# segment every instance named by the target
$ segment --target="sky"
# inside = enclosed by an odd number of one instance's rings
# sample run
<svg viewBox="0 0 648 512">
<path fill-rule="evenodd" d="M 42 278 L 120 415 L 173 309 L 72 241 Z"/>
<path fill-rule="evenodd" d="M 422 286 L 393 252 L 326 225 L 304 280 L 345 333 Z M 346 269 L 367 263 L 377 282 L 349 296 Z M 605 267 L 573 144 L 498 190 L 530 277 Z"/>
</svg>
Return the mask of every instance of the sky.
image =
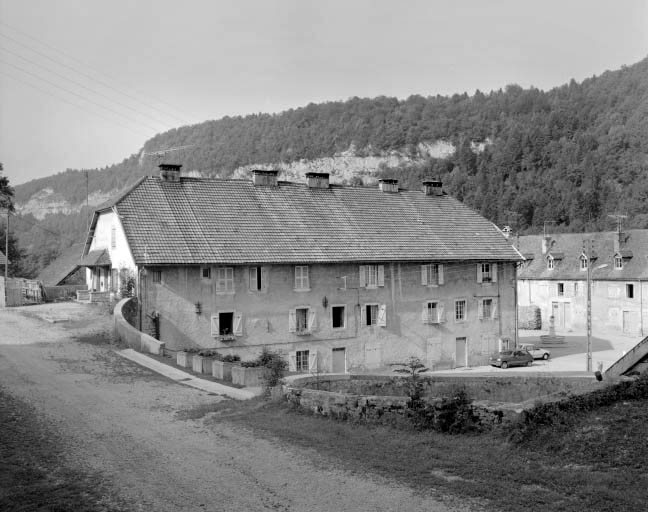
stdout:
<svg viewBox="0 0 648 512">
<path fill-rule="evenodd" d="M 172 128 L 227 116 L 280 111 L 313 103 L 358 97 L 430 95 L 496 90 L 513 83 L 545 90 L 634 63 L 648 56 L 648 1 L 554 0 L 532 1 L 354 0 L 182 0 L 0 0 L 0 161 L 12 185 L 71 169 L 100 168 L 119 162 L 140 150 L 148 138 Z"/>
</svg>

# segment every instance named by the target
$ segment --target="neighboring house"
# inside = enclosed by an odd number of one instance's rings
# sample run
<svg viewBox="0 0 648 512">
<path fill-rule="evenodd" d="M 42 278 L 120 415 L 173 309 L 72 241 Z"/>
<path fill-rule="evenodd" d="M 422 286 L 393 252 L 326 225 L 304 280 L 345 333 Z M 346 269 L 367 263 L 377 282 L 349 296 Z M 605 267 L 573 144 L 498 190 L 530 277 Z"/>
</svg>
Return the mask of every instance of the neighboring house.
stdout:
<svg viewBox="0 0 648 512">
<path fill-rule="evenodd" d="M 127 267 L 137 276 L 142 318 L 156 320 L 160 339 L 172 349 L 194 346 L 215 348 L 250 360 L 265 346 L 288 355 L 291 370 L 343 372 L 354 368 L 375 368 L 416 355 L 435 368 L 485 364 L 501 338 L 515 339 L 515 270 L 522 257 L 494 225 L 442 191 L 441 182 L 425 181 L 419 191 L 400 190 L 396 180 L 381 180 L 378 188 L 332 186 L 327 173 L 308 173 L 305 184 L 277 181 L 277 171 L 253 171 L 253 180 L 180 178 L 180 166 L 162 165 L 159 177 L 144 177 L 122 195 L 96 210 L 84 253 L 91 288 L 109 289 L 117 278 L 116 270 Z"/>
<path fill-rule="evenodd" d="M 630 230 L 611 232 L 525 236 L 519 238 L 519 250 L 527 260 L 518 270 L 518 306 L 537 305 L 541 310 L 543 328 L 548 328 L 551 315 L 553 316 L 556 331 L 586 330 L 587 306 L 587 268 L 591 265 L 592 284 L 591 289 L 592 327 L 594 331 L 613 331 L 635 336 L 643 335 L 648 317 L 644 303 L 648 298 L 648 230 Z"/>
<path fill-rule="evenodd" d="M 83 284 L 85 283 L 85 273 L 80 264 L 85 243 L 76 243 L 61 252 L 59 256 L 42 269 L 37 278 L 44 286 L 48 287 Z"/>
</svg>

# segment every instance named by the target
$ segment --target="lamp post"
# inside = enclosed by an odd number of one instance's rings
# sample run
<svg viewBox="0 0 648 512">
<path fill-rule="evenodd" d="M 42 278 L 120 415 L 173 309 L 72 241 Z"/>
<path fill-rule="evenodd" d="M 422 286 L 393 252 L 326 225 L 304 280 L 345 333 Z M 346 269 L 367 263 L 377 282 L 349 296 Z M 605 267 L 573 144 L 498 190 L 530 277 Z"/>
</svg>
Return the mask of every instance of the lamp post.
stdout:
<svg viewBox="0 0 648 512">
<path fill-rule="evenodd" d="M 593 270 L 600 269 L 609 266 L 606 264 L 602 264 L 592 269 L 591 262 L 592 251 L 591 244 L 591 239 L 587 256 L 587 345 L 586 368 L 587 373 L 592 371 L 592 347 L 591 332 L 592 328 L 591 313 L 591 283 Z"/>
<path fill-rule="evenodd" d="M 6 210 L 6 220 L 5 243 L 5 267 L 4 271 L 5 287 L 7 282 L 8 276 L 9 250 L 9 222 L 10 212 L 11 198 L 7 195 L 1 192 L 0 195 L 7 201 Z"/>
</svg>

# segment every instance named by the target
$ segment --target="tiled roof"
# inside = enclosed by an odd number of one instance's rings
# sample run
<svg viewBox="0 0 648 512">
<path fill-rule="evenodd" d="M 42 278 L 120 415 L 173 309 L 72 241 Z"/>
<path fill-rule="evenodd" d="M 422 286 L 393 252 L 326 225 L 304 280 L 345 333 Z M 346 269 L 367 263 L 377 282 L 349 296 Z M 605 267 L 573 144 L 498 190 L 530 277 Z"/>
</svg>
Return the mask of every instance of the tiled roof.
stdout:
<svg viewBox="0 0 648 512">
<path fill-rule="evenodd" d="M 0 253 L 0 264 L 3 265 L 6 263 L 6 258 L 3 252 L 1 250 Z"/>
<path fill-rule="evenodd" d="M 71 274 L 79 268 L 84 245 L 83 243 L 77 243 L 64 250 L 59 256 L 48 265 L 42 269 L 37 278 L 46 286 L 56 286 L 67 278 Z"/>
<path fill-rule="evenodd" d="M 305 184 L 281 182 L 276 187 L 258 186 L 247 180 L 183 178 L 178 182 L 168 182 L 149 176 L 103 209 L 115 205 L 137 264 L 268 263 L 371 261 L 474 260 L 513 261 L 522 259 L 512 245 L 492 223 L 450 196 L 427 196 L 419 191 L 382 192 L 377 188 L 345 187 L 333 185 L 328 189 L 310 188 Z"/>
<path fill-rule="evenodd" d="M 627 230 L 622 233 L 619 254 L 623 259 L 623 268 L 617 270 L 614 265 L 616 232 L 581 233 L 573 234 L 551 234 L 550 254 L 563 253 L 563 259 L 554 261 L 554 268 L 549 271 L 547 263 L 547 254 L 542 254 L 542 235 L 523 236 L 519 238 L 519 249 L 522 254 L 532 253 L 535 258 L 526 262 L 518 273 L 518 279 L 561 280 L 586 279 L 587 271 L 581 269 L 580 261 L 585 241 L 593 240 L 592 275 L 593 280 L 627 280 L 648 278 L 648 230 Z"/>
<path fill-rule="evenodd" d="M 96 266 L 111 266 L 111 261 L 109 253 L 104 249 L 97 250 L 91 251 L 80 260 L 79 265 L 89 267 Z"/>
</svg>

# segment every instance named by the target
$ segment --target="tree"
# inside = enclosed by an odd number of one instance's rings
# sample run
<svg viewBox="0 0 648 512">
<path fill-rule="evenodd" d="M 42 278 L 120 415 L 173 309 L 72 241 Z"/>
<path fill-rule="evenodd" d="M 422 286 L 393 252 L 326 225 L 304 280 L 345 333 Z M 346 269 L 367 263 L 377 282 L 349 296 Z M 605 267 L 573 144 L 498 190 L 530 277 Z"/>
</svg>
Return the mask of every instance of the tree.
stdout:
<svg viewBox="0 0 648 512">
<path fill-rule="evenodd" d="M 5 223 L 0 234 L 0 250 L 3 254 L 7 252 L 6 256 L 9 258 L 8 273 L 8 277 L 32 277 L 28 269 L 24 267 L 24 262 L 26 255 L 25 251 L 20 249 L 13 233 L 7 227 Z M 4 165 L 0 162 L 0 211 L 6 214 L 5 218 L 5 222 L 10 222 L 9 217 L 14 210 L 13 200 L 14 192 L 13 188 L 9 185 L 9 181 L 7 177 L 2 175 Z M 8 244 L 8 252 L 6 239 L 7 231 L 9 231 Z M 1 272 L 4 277 L 4 268 L 2 268 Z"/>
</svg>

